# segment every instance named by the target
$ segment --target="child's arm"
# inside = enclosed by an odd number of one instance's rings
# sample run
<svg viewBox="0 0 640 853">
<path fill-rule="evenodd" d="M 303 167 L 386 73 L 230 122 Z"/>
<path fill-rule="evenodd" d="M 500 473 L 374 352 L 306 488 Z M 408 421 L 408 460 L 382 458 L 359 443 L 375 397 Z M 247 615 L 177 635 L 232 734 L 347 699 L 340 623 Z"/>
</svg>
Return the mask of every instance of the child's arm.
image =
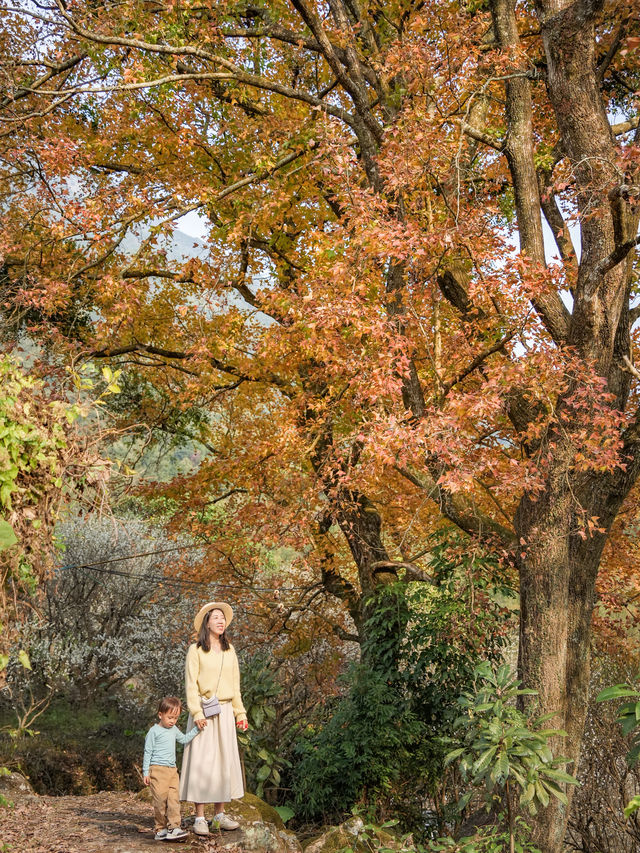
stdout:
<svg viewBox="0 0 640 853">
<path fill-rule="evenodd" d="M 184 745 L 188 744 L 196 735 L 200 733 L 201 729 L 197 726 L 194 726 L 187 734 L 183 734 L 176 726 L 176 740 L 180 743 Z"/>
<path fill-rule="evenodd" d="M 143 757 L 143 767 L 142 771 L 143 775 L 143 781 L 145 785 L 149 785 L 149 773 L 151 760 L 155 738 L 155 733 L 153 729 L 150 729 L 145 738 L 144 752 Z"/>
</svg>

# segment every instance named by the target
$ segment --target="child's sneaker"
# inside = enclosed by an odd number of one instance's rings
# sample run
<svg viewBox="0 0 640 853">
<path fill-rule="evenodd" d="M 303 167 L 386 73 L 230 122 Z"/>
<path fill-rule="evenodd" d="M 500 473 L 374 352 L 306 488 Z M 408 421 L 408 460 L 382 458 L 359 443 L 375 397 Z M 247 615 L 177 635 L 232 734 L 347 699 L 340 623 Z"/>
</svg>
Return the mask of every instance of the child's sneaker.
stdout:
<svg viewBox="0 0 640 853">
<path fill-rule="evenodd" d="M 172 841 L 181 840 L 185 839 L 188 835 L 188 833 L 180 827 L 175 827 L 169 830 L 168 830 L 164 838 L 165 841 Z"/>
<path fill-rule="evenodd" d="M 233 830 L 238 829 L 240 824 L 236 821 L 231 818 L 224 812 L 217 815 L 216 814 L 213 820 L 219 829 L 228 830 Z"/>
<path fill-rule="evenodd" d="M 203 818 L 196 817 L 194 821 L 193 828 L 194 833 L 198 835 L 205 836 L 209 835 L 209 828 L 207 820 Z"/>
<path fill-rule="evenodd" d="M 163 840 L 166 838 L 167 834 L 167 830 L 166 828 L 162 828 L 156 832 L 154 836 L 154 840 Z"/>
</svg>

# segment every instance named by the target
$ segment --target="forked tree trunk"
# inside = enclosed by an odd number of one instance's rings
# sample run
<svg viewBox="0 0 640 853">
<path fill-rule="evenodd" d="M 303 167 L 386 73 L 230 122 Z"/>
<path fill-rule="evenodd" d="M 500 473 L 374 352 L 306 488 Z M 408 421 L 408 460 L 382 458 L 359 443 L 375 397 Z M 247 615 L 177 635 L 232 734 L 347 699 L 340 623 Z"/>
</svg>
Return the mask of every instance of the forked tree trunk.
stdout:
<svg viewBox="0 0 640 853">
<path fill-rule="evenodd" d="M 557 712 L 550 725 L 568 733 L 550 743 L 554 755 L 568 758 L 567 771 L 576 775 L 589 697 L 591 621 L 595 600 L 595 586 L 602 553 L 611 525 L 638 475 L 637 439 L 633 430 L 626 437 L 627 467 L 611 474 L 577 476 L 571 472 L 570 462 L 576 450 L 569 443 L 554 452 L 553 471 L 549 474 L 547 491 L 536 502 L 526 497 L 521 501 L 515 520 L 517 534 L 523 546 L 519 561 L 521 606 L 520 619 L 519 674 L 525 685 L 537 689 L 540 713 Z M 554 799 L 534 819 L 534 838 L 543 853 L 558 853 L 562 850 L 574 788 L 567 786 L 568 807 Z M 585 534 L 584 513 L 589 517 L 598 516 L 598 529 L 591 535 Z"/>
<path fill-rule="evenodd" d="M 539 690 L 540 713 L 557 712 L 552 724 L 568 733 L 551 745 L 555 754 L 567 756 L 569 773 L 577 771 L 588 699 L 591 622 L 600 557 L 612 522 L 636 478 L 638 450 L 634 427 L 624 434 L 626 471 L 576 473 L 576 454 L 581 451 L 577 423 L 573 438 L 570 417 L 556 435 L 547 437 L 540 457 L 549 459 L 543 492 L 535 500 L 525 495 L 514 518 L 517 541 L 522 544 L 518 558 L 521 596 L 519 667 L 525 686 Z M 603 4 L 597 0 L 537 0 L 536 9 L 541 25 L 546 61 L 546 83 L 559 133 L 559 150 L 571 165 L 576 185 L 581 232 L 581 258 L 573 293 L 573 311 L 566 332 L 540 312 L 547 327 L 559 346 L 569 346 L 581 359 L 586 371 L 593 370 L 605 380 L 613 408 L 625 409 L 630 379 L 621 369 L 622 358 L 629 353 L 629 283 L 627 263 L 613 262 L 622 245 L 636 234 L 637 219 L 611 200 L 618 179 L 615 170 L 616 152 L 602 98 L 595 54 L 595 20 Z M 561 853 L 570 809 L 555 799 L 534 818 L 534 838 L 543 853 Z M 526 131 L 512 123 L 510 170 L 526 169 L 527 140 L 517 136 Z M 515 0 L 493 0 L 494 17 L 514 23 Z M 589 534 L 584 521 L 596 516 L 603 531 Z M 536 260 L 540 247 L 523 242 L 523 250 Z M 510 47 L 518 40 L 512 25 Z M 570 806 L 573 789 L 566 790 Z M 564 407 L 561 396 L 556 409 Z"/>
</svg>

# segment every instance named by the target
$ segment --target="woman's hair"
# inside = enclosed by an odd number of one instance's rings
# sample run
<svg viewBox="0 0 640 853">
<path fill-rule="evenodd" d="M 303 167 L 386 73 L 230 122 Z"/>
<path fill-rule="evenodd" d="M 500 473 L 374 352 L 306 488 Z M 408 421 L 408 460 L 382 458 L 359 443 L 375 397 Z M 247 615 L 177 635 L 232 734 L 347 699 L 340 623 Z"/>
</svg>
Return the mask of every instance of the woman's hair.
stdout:
<svg viewBox="0 0 640 853">
<path fill-rule="evenodd" d="M 201 624 L 197 640 L 197 647 L 202 647 L 205 652 L 209 652 L 211 648 L 210 641 L 209 629 L 208 625 L 210 616 L 214 608 L 206 613 Z M 230 647 L 230 643 L 225 630 L 220 636 L 221 650 L 226 652 Z"/>
<path fill-rule="evenodd" d="M 171 710 L 176 709 L 181 710 L 182 706 L 181 700 L 177 697 L 173 696 L 166 696 L 161 699 L 158 706 L 158 713 L 165 713 Z"/>
</svg>

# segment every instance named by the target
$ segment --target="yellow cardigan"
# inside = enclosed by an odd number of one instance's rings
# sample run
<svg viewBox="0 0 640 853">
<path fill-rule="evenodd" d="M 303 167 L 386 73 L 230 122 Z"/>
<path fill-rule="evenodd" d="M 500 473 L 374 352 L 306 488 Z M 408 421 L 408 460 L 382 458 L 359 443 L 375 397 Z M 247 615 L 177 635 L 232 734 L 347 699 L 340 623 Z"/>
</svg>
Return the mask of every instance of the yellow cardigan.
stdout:
<svg viewBox="0 0 640 853">
<path fill-rule="evenodd" d="M 220 701 L 231 701 L 236 721 L 246 720 L 247 716 L 241 699 L 239 665 L 233 645 L 225 652 L 210 651 L 206 652 L 194 643 L 188 649 L 185 672 L 187 707 L 194 721 L 204 718 L 200 697 L 211 698 L 215 693 Z"/>
</svg>

